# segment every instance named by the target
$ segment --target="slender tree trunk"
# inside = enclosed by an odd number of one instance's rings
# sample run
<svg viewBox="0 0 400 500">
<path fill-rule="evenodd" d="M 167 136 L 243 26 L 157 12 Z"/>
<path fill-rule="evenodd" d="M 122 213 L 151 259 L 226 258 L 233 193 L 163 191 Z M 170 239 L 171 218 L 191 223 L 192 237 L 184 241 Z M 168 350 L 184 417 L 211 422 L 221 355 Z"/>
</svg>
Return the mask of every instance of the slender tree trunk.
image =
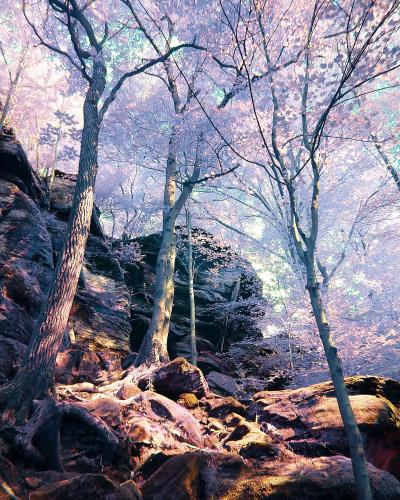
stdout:
<svg viewBox="0 0 400 500">
<path fill-rule="evenodd" d="M 14 78 L 12 78 L 10 73 L 10 82 L 9 89 L 7 94 L 6 101 L 2 110 L 1 109 L 0 124 L 0 133 L 5 125 L 6 118 L 7 119 L 13 95 L 18 85 L 18 82 L 23 70 L 24 65 L 24 61 L 27 53 L 27 46 L 24 50 L 19 62 L 16 74 Z"/>
<path fill-rule="evenodd" d="M 177 200 L 176 198 L 177 130 L 174 126 L 170 140 L 164 194 L 163 228 L 161 245 L 157 260 L 154 296 L 154 303 L 151 322 L 140 348 L 135 363 L 136 367 L 142 364 L 156 364 L 168 361 L 169 357 L 167 347 L 168 336 L 174 297 L 174 278 L 176 254 L 176 240 L 175 227 L 177 219 L 184 205 L 189 198 L 199 177 L 201 168 L 200 149 L 204 139 L 200 133 L 197 149 L 194 168 L 189 182 L 185 184 Z"/>
<path fill-rule="evenodd" d="M 236 280 L 231 296 L 231 301 L 227 318 L 226 317 L 225 328 L 222 337 L 220 345 L 220 353 L 224 352 L 225 347 L 226 343 L 226 338 L 228 334 L 232 321 L 232 317 L 234 313 L 235 307 L 239 294 L 240 289 L 241 277 Z"/>
<path fill-rule="evenodd" d="M 112 242 L 114 239 L 115 230 L 116 224 L 116 219 L 115 215 L 111 209 L 110 211 L 112 218 L 112 223 L 111 238 Z"/>
<path fill-rule="evenodd" d="M 322 295 L 316 277 L 315 266 L 313 262 L 307 260 L 307 287 L 313 312 L 324 349 L 339 408 L 348 442 L 356 488 L 357 498 L 361 500 L 372 500 L 369 479 L 367 462 L 365 457 L 363 441 L 351 405 L 345 382 L 341 361 L 331 335 L 330 328 L 323 305 Z"/>
<path fill-rule="evenodd" d="M 191 349 L 191 361 L 194 366 L 197 366 L 197 357 L 196 334 L 196 312 L 195 305 L 194 282 L 194 274 L 193 251 L 192 232 L 191 215 L 190 210 L 191 209 L 187 208 L 186 213 L 186 221 L 188 236 L 188 289 L 189 293 L 190 313 L 190 327 Z"/>
<path fill-rule="evenodd" d="M 299 227 L 298 223 L 299 219 L 293 199 L 293 193 L 291 185 L 288 190 L 292 215 L 292 234 L 297 252 L 305 267 L 307 278 L 306 288 L 308 292 L 313 312 L 328 364 L 337 402 L 342 419 L 349 446 L 355 483 L 356 494 L 358 500 L 372 500 L 372 496 L 368 472 L 368 466 L 365 455 L 363 441 L 351 405 L 345 382 L 341 361 L 331 335 L 330 329 L 323 303 L 323 298 L 317 278 L 316 249 L 319 226 L 319 211 L 320 173 L 315 159 L 312 153 L 311 162 L 313 174 L 313 190 L 310 208 L 311 230 L 308 238 Z"/>
<path fill-rule="evenodd" d="M 71 307 L 75 294 L 83 260 L 87 239 L 89 234 L 94 198 L 94 190 L 97 168 L 99 124 L 97 104 L 105 86 L 105 64 L 97 60 L 94 65 L 92 82 L 87 92 L 84 107 L 84 124 L 82 133 L 79 168 L 73 203 L 64 246 L 58 261 L 47 299 L 43 307 L 20 368 L 12 381 L 0 389 L 0 403 L 2 407 L 15 410 L 19 419 L 23 419 L 28 412 L 34 399 L 40 399 L 48 395 L 54 384 L 54 371 L 56 357 L 66 328 Z"/>
<path fill-rule="evenodd" d="M 157 259 L 153 311 L 150 325 L 141 345 L 135 364 L 138 366 L 143 363 L 161 363 L 169 360 L 167 343 L 174 296 L 174 280 L 176 249 L 175 225 L 177 216 L 173 212 L 176 196 L 177 131 L 174 126 L 170 139 L 164 193 L 163 226 L 161 244 Z"/>
<path fill-rule="evenodd" d="M 11 101 L 12 97 L 17 85 L 17 81 L 14 80 L 10 82 L 10 84 L 9 89 L 7 95 L 5 103 L 1 111 L 0 124 L 0 131 L 2 130 L 5 124 L 7 117 L 8 117 L 9 109 L 11 105 Z"/>
<path fill-rule="evenodd" d="M 48 191 L 50 195 L 52 185 L 54 181 L 55 172 L 57 164 L 58 154 L 59 143 L 61 138 L 61 134 L 60 130 L 57 134 L 56 143 L 55 143 L 53 160 L 51 166 L 50 171 L 46 177 L 47 177 L 47 181 Z M 61 124 L 60 122 L 60 126 L 61 128 Z"/>
<path fill-rule="evenodd" d="M 291 373 L 291 374 L 293 378 L 294 373 L 293 356 L 292 344 L 291 327 L 290 322 L 289 325 L 287 327 L 288 345 L 289 357 L 289 361 Z"/>
</svg>

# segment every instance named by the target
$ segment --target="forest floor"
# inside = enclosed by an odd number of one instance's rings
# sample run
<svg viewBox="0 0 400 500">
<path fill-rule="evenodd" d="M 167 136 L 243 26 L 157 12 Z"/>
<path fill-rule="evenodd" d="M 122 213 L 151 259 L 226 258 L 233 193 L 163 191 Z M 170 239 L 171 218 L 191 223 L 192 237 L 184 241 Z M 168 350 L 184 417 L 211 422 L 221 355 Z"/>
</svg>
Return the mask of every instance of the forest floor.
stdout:
<svg viewBox="0 0 400 500">
<path fill-rule="evenodd" d="M 62 415 L 60 431 L 61 440 L 60 455 L 62 470 L 49 470 L 45 441 L 33 439 L 28 450 L 21 446 L 21 441 L 13 441 L 8 432 L 0 442 L 0 498 L 15 499 L 78 500 L 82 498 L 154 500 L 187 499 L 282 499 L 286 498 L 348 500 L 355 498 L 353 476 L 344 433 L 331 385 L 324 383 L 301 389 L 265 391 L 250 395 L 222 396 L 211 391 L 201 371 L 180 357 L 161 367 L 123 369 L 117 357 L 110 358 L 100 377 L 95 375 L 99 360 L 93 352 L 83 351 L 76 358 L 76 347 L 62 353 L 58 360 L 58 377 L 65 381 L 57 385 L 57 405 Z M 364 436 L 375 500 L 394 500 L 400 498 L 400 471 L 400 383 L 375 377 L 354 377 L 346 380 L 359 424 Z M 259 349 L 258 356 L 269 360 L 280 356 L 269 348 L 248 343 L 248 348 Z M 41 422 L 40 414 L 35 412 L 28 427 L 30 431 Z M 250 369 L 243 355 L 237 370 Z M 70 359 L 80 359 L 71 370 Z"/>
</svg>

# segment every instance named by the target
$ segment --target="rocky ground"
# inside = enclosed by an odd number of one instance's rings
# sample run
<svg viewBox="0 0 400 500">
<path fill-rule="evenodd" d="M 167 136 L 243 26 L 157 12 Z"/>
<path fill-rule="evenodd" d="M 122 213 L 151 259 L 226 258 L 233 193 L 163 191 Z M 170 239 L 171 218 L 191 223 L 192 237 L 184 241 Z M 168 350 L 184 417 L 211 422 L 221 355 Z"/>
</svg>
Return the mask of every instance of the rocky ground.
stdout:
<svg viewBox="0 0 400 500">
<path fill-rule="evenodd" d="M 0 450 L 1 498 L 60 499 L 96 498 L 113 499 L 241 499 L 246 498 L 355 499 L 351 467 L 344 433 L 331 385 L 325 383 L 298 389 L 258 392 L 250 400 L 242 401 L 231 396 L 221 396 L 210 390 L 202 372 L 180 357 L 161 367 L 149 369 L 121 368 L 120 359 L 109 360 L 107 368 L 97 372 L 101 359 L 82 354 L 79 362 L 71 367 L 70 358 L 76 359 L 76 352 L 69 350 L 59 355 L 57 377 L 57 404 L 61 409 L 61 468 L 57 471 L 49 470 L 45 450 L 40 442 L 34 442 L 35 454 L 28 454 L 3 436 Z M 365 442 L 375 499 L 400 499 L 400 450 L 400 384 L 392 380 L 373 377 L 354 377 L 347 380 L 352 402 Z"/>
</svg>

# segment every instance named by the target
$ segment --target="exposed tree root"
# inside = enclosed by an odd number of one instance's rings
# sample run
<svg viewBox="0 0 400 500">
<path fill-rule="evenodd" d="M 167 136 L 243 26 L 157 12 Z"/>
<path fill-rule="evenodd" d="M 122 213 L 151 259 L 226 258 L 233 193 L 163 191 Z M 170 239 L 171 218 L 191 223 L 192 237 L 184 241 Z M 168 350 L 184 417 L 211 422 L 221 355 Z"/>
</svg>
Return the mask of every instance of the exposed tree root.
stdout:
<svg viewBox="0 0 400 500">
<path fill-rule="evenodd" d="M 70 404 L 63 403 L 60 405 L 62 416 L 77 419 L 96 431 L 97 435 L 111 448 L 111 451 L 115 450 L 118 445 L 119 440 L 111 429 L 101 418 L 97 417 L 84 408 L 83 407 Z"/>
<path fill-rule="evenodd" d="M 52 470 L 63 471 L 63 468 L 60 457 L 60 435 L 59 435 L 61 416 L 60 410 L 56 402 L 52 399 L 44 399 L 46 400 L 34 401 L 34 410 L 30 420 L 23 425 L 16 427 L 17 434 L 15 436 L 14 444 L 21 455 L 25 458 L 34 463 Z"/>
<path fill-rule="evenodd" d="M 60 454 L 60 426 L 63 418 L 78 420 L 94 431 L 99 438 L 107 445 L 107 451 L 113 453 L 117 448 L 119 441 L 115 434 L 103 420 L 93 415 L 83 407 L 68 403 L 58 403 L 53 399 L 34 401 L 34 409 L 32 415 L 28 421 L 22 425 L 13 425 L 8 422 L 3 424 L 0 432 L 18 454 L 24 459 L 38 467 L 49 470 L 64 471 Z"/>
</svg>

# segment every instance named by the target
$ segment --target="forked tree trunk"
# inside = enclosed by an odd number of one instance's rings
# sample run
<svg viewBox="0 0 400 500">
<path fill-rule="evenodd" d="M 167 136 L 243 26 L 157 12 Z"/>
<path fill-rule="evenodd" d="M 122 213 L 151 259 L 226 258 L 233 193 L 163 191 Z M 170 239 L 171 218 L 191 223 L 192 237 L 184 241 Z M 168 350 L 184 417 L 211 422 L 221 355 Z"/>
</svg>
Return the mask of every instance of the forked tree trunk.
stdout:
<svg viewBox="0 0 400 500">
<path fill-rule="evenodd" d="M 199 153 L 200 145 L 203 141 L 202 135 L 200 135 L 193 172 L 189 183 L 184 186 L 180 195 L 176 201 L 176 178 L 177 144 L 176 129 L 174 126 L 170 140 L 164 194 L 164 206 L 162 240 L 157 259 L 153 311 L 150 325 L 143 340 L 137 357 L 135 361 L 135 367 L 144 364 L 158 364 L 169 360 L 167 345 L 174 295 L 174 280 L 176 253 L 176 237 L 175 228 L 177 219 L 184 205 L 191 195 L 194 185 L 198 181 L 200 173 L 200 160 Z"/>
<path fill-rule="evenodd" d="M 348 442 L 356 488 L 357 498 L 365 500 L 372 500 L 368 471 L 363 442 L 351 405 L 345 382 L 341 361 L 331 335 L 330 328 L 323 305 L 322 295 L 316 277 L 315 266 L 313 262 L 307 261 L 306 265 L 307 269 L 307 287 L 313 312 L 325 353 L 329 368 L 330 375 L 332 380 L 338 405 Z"/>
<path fill-rule="evenodd" d="M 73 203 L 64 246 L 58 261 L 46 302 L 44 304 L 21 365 L 14 379 L 0 389 L 0 405 L 4 408 L 16 410 L 17 416 L 21 419 L 27 415 L 34 399 L 41 399 L 49 393 L 54 384 L 55 361 L 67 324 L 70 311 L 75 294 L 83 260 L 87 239 L 89 234 L 94 198 L 94 189 L 97 170 L 99 125 L 97 104 L 105 86 L 105 65 L 100 61 L 95 61 L 92 82 L 87 92 L 84 107 L 84 123 L 82 135 L 78 175 Z"/>
<path fill-rule="evenodd" d="M 194 273 L 193 250 L 192 233 L 191 214 L 189 208 L 187 208 L 186 215 L 186 223 L 188 235 L 188 290 L 189 294 L 190 314 L 190 328 L 191 350 L 191 361 L 194 366 L 197 366 L 197 356 L 196 333 L 196 309 L 195 305 L 194 282 Z"/>
</svg>

